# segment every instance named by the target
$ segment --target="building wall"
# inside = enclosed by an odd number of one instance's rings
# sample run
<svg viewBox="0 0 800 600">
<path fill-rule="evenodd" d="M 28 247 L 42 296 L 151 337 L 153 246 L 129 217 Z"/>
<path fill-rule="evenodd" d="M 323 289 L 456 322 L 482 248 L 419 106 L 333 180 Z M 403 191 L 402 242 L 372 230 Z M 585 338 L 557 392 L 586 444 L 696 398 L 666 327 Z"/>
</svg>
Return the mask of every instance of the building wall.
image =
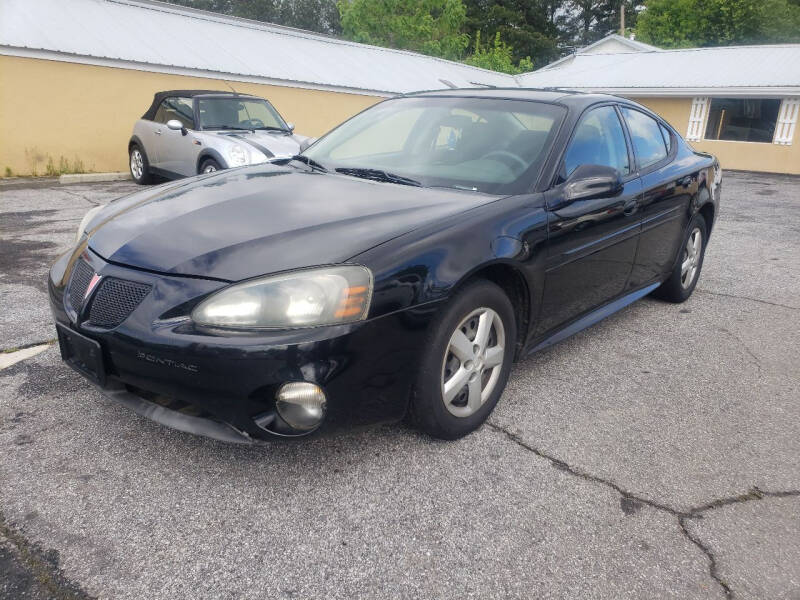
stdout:
<svg viewBox="0 0 800 600">
<path fill-rule="evenodd" d="M 0 177 L 9 169 L 16 175 L 44 174 L 49 159 L 57 166 L 62 157 L 73 165 L 76 160 L 82 162 L 85 169 L 97 172 L 127 171 L 127 145 L 134 123 L 150 105 L 155 92 L 170 89 L 206 89 L 231 91 L 221 80 L 36 59 L 0 56 Z M 261 96 L 269 99 L 286 120 L 295 123 L 297 133 L 318 137 L 340 122 L 382 99 L 372 96 L 231 81 L 237 91 Z"/>
<path fill-rule="evenodd" d="M 791 145 L 715 140 L 705 140 L 689 142 L 694 149 L 714 154 L 718 158 L 723 169 L 743 170 L 782 173 L 800 174 L 800 125 L 795 130 L 794 138 Z M 661 116 L 675 128 L 681 135 L 685 135 L 687 131 L 692 98 L 649 97 L 647 98 L 631 98 L 649 108 Z"/>
</svg>

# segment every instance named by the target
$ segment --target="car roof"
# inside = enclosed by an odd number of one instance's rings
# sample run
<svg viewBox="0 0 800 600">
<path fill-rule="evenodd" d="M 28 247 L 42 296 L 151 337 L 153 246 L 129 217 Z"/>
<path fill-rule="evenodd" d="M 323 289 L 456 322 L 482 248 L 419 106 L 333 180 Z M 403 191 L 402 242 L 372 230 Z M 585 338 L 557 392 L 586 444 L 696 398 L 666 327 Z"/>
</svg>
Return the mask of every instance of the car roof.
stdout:
<svg viewBox="0 0 800 600">
<path fill-rule="evenodd" d="M 510 99 L 557 103 L 576 108 L 582 108 L 599 102 L 610 101 L 635 104 L 621 97 L 604 94 L 586 93 L 556 88 L 515 88 L 466 88 L 424 91 L 404 95 L 404 97 L 414 97 L 429 96 Z"/>
<path fill-rule="evenodd" d="M 173 90 L 161 91 L 154 94 L 153 100 L 150 106 L 142 118 L 149 120 L 153 120 L 158 107 L 164 99 L 172 97 L 230 97 L 255 98 L 264 99 L 259 97 L 248 94 L 240 94 L 235 92 L 231 92 L 218 90 L 199 90 Z"/>
</svg>

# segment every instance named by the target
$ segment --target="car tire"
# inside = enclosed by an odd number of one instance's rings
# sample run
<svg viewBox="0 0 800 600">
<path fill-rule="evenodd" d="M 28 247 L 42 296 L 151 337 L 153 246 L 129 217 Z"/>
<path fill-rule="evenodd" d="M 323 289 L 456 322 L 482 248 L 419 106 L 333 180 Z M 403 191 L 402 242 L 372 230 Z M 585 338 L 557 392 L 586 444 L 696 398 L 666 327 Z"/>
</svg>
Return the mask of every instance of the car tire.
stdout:
<svg viewBox="0 0 800 600">
<path fill-rule="evenodd" d="M 500 287 L 488 281 L 481 280 L 468 284 L 458 291 L 437 316 L 430 328 L 431 333 L 425 343 L 418 376 L 412 394 L 409 417 L 412 423 L 433 437 L 448 440 L 461 438 L 481 426 L 495 407 L 507 383 L 516 348 L 517 330 L 514 309 L 508 297 Z"/>
<path fill-rule="evenodd" d="M 199 170 L 199 174 L 206 174 L 211 173 L 222 170 L 222 168 L 217 161 L 211 158 L 207 158 L 202 162 Z"/>
<path fill-rule="evenodd" d="M 150 166 L 146 153 L 138 144 L 132 144 L 129 149 L 129 168 L 132 178 L 137 184 L 144 185 L 151 183 L 153 181 L 153 177 L 149 170 Z"/>
<path fill-rule="evenodd" d="M 687 300 L 693 292 L 699 278 L 703 263 L 708 237 L 708 229 L 705 219 L 698 213 L 691 219 L 681 243 L 673 270 L 669 277 L 652 295 L 668 302 L 681 303 Z"/>
</svg>

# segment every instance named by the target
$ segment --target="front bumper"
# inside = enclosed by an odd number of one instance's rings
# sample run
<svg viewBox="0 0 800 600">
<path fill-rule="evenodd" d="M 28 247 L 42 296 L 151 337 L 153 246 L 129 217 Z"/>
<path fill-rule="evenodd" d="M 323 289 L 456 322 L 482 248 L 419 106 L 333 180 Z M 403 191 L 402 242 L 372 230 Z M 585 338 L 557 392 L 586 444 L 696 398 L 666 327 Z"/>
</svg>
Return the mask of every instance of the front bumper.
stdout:
<svg viewBox="0 0 800 600">
<path fill-rule="evenodd" d="M 137 412 L 172 427 L 228 441 L 248 441 L 283 437 L 297 433 L 275 425 L 275 392 L 288 381 L 309 381 L 322 387 L 327 397 L 326 415 L 320 427 L 312 433 L 397 421 L 404 416 L 417 370 L 418 358 L 435 305 L 412 309 L 354 324 L 287 331 L 248 333 L 199 330 L 186 316 L 198 301 L 227 283 L 194 278 L 165 276 L 117 266 L 86 250 L 82 256 L 97 274 L 152 285 L 150 293 L 119 326 L 109 329 L 93 327 L 80 315 L 65 307 L 65 293 L 75 258 L 70 252 L 52 267 L 48 283 L 51 306 L 55 322 L 100 343 L 105 373 L 104 392 Z"/>
</svg>

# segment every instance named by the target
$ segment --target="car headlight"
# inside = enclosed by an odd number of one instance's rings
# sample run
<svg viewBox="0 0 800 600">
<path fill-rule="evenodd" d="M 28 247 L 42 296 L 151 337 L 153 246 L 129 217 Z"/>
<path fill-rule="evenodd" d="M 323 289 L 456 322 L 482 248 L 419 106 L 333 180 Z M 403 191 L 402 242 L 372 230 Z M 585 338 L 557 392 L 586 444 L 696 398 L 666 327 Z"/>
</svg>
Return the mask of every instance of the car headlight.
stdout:
<svg viewBox="0 0 800 600">
<path fill-rule="evenodd" d="M 98 212 L 106 206 L 104 205 L 100 205 L 94 207 L 87 212 L 81 221 L 76 234 L 75 243 L 81 242 L 80 241 L 84 234 L 86 228 L 91 220 L 95 215 Z"/>
<path fill-rule="evenodd" d="M 242 166 L 248 164 L 248 153 L 241 145 L 235 145 L 230 148 L 228 152 L 229 166 L 234 167 Z"/>
<path fill-rule="evenodd" d="M 368 312 L 372 291 L 372 272 L 363 266 L 346 265 L 302 270 L 280 275 L 269 276 L 230 286 L 214 294 L 199 304 L 191 314 L 192 320 L 201 325 L 227 328 L 256 329 L 280 329 L 310 327 L 347 323 L 365 319 Z"/>
</svg>

